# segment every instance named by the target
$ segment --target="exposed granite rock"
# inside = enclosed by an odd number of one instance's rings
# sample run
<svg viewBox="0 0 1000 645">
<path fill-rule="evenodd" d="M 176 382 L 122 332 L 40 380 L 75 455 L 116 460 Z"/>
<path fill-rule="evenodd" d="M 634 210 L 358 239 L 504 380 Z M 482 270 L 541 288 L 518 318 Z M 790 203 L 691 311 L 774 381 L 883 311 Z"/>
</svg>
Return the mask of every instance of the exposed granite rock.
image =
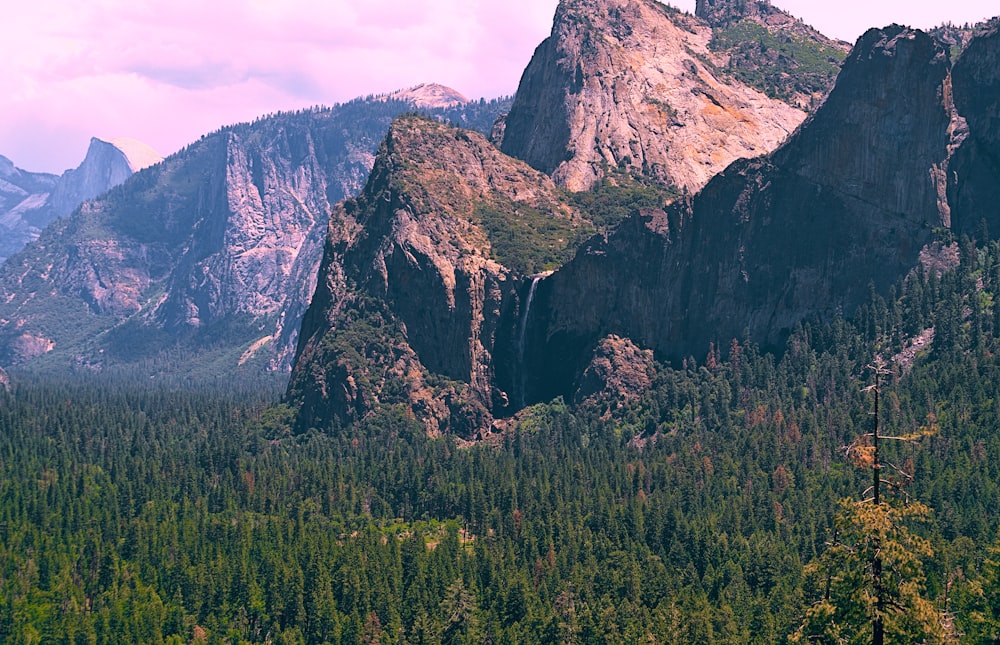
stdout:
<svg viewBox="0 0 1000 645">
<path fill-rule="evenodd" d="M 0 388 L 5 392 L 10 392 L 11 386 L 9 375 L 2 369 L 0 369 Z"/>
<path fill-rule="evenodd" d="M 949 166 L 947 194 L 951 206 L 953 227 L 956 231 L 982 237 L 981 226 L 984 222 L 992 236 L 1000 235 L 1000 27 L 995 20 L 993 25 L 971 41 L 954 66 L 951 85 L 953 90 L 955 109 L 967 126 L 967 136 L 958 141 L 958 148 Z"/>
<path fill-rule="evenodd" d="M 0 262 L 21 250 L 29 241 L 37 236 L 41 228 L 48 220 L 32 217 L 44 209 L 46 203 L 58 182 L 58 176 L 45 173 L 31 173 L 18 168 L 8 158 L 0 156 Z"/>
<path fill-rule="evenodd" d="M 86 200 L 96 197 L 122 183 L 135 172 L 162 159 L 157 153 L 144 144 L 130 139 L 119 139 L 107 141 L 92 137 L 85 159 L 76 169 L 68 170 L 60 176 L 43 173 L 31 173 L 17 168 L 6 158 L 0 157 L 0 262 L 22 249 L 29 242 L 37 238 L 42 228 L 57 218 L 69 215 Z"/>
<path fill-rule="evenodd" d="M 641 349 L 630 340 L 612 335 L 601 340 L 594 351 L 592 359 L 581 375 L 573 399 L 574 403 L 579 404 L 589 400 L 598 401 L 610 407 L 615 407 L 634 400 L 651 387 L 654 364 L 653 351 Z"/>
<path fill-rule="evenodd" d="M 240 367 L 254 371 L 290 369 L 302 317 L 313 294 L 330 213 L 335 203 L 362 189 L 373 164 L 378 146 L 393 117 L 416 107 L 410 102 L 385 97 L 353 101 L 339 106 L 278 115 L 222 129 L 203 138 L 159 164 L 133 176 L 120 187 L 85 204 L 71 217 L 56 222 L 34 243 L 0 269 L 0 363 L 30 360 L 32 352 L 20 351 L 17 338 L 25 334 L 52 342 L 44 362 L 47 367 L 85 366 L 92 370 L 129 363 L 132 370 L 189 374 L 204 364 L 207 377 Z M 438 119 L 492 123 L 503 103 L 479 103 L 429 111 Z M 140 146 L 117 142 L 130 153 L 122 157 L 132 164 L 145 156 Z M 77 178 L 91 180 L 93 173 L 76 171 Z"/>
<path fill-rule="evenodd" d="M 552 33 L 537 49 L 523 76 L 505 126 L 501 150 L 552 176 L 559 185 L 574 191 L 589 189 L 611 169 L 631 170 L 692 192 L 702 187 L 708 179 L 738 158 L 752 157 L 771 151 L 801 123 L 806 113 L 733 80 L 718 75 L 715 70 L 723 61 L 708 47 L 714 33 L 705 22 L 652 0 L 562 0 L 557 10 Z"/>
<path fill-rule="evenodd" d="M 949 226 L 954 210 L 943 188 L 955 162 L 973 140 L 992 142 L 991 98 L 964 124 L 962 101 L 971 101 L 975 87 L 990 87 L 990 51 L 969 46 L 963 78 L 955 68 L 955 101 L 952 97 L 952 71 L 948 48 L 922 32 L 895 26 L 866 33 L 854 48 L 828 101 L 781 147 L 768 156 L 735 162 L 696 195 L 685 197 L 664 208 L 643 210 L 583 245 L 573 259 L 556 270 L 529 276 L 495 260 L 490 227 L 479 217 L 482 204 L 544 197 L 532 206 L 571 219 L 557 191 L 473 138 L 418 120 L 400 120 L 387 139 L 364 195 L 341 206 L 350 226 L 330 231 L 321 285 L 309 314 L 288 398 L 301 406 L 301 426 L 323 427 L 356 421 L 380 404 L 401 403 L 432 432 L 460 432 L 464 437 L 485 436 L 490 418 L 560 394 L 576 402 L 587 399 L 613 401 L 643 390 L 652 354 L 674 360 L 746 338 L 775 348 L 803 318 L 851 313 L 874 290 L 882 292 L 934 252 L 935 229 Z M 962 190 L 988 190 L 989 182 L 978 179 Z"/>
<path fill-rule="evenodd" d="M 492 219 L 540 213 L 544 222 L 561 221 L 571 228 L 587 224 L 565 204 L 562 193 L 546 176 L 502 154 L 478 133 L 460 130 L 418 117 L 398 118 L 387 135 L 366 188 L 358 198 L 339 205 L 331 221 L 318 290 L 303 325 L 303 333 L 288 398 L 301 407 L 301 427 L 354 422 L 387 400 L 404 403 L 432 434 L 449 432 L 468 437 L 489 430 L 493 411 L 508 407 L 511 396 L 496 386 L 494 352 L 502 320 L 513 320 L 520 282 L 516 274 L 497 260 Z"/>
<path fill-rule="evenodd" d="M 713 340 L 717 346 L 747 336 L 766 345 L 777 345 L 794 325 L 808 316 L 849 313 L 867 297 L 871 283 L 881 292 L 912 268 L 935 227 L 948 225 L 940 206 L 935 171 L 948 161 L 953 116 L 945 92 L 950 69 L 947 51 L 927 34 L 895 26 L 865 33 L 852 52 L 829 99 L 792 139 L 769 157 L 736 162 L 693 198 L 676 203 L 666 211 L 648 211 L 624 222 L 614 233 L 590 241 L 571 262 L 540 284 L 537 309 L 528 333 L 530 351 L 545 358 L 525 368 L 534 372 L 529 401 L 572 392 L 571 386 L 588 362 L 595 343 L 608 334 L 619 334 L 670 359 L 705 352 Z"/>
<path fill-rule="evenodd" d="M 449 87 L 434 83 L 422 83 L 410 88 L 389 94 L 388 98 L 410 103 L 418 108 L 424 109 L 447 108 L 454 107 L 468 102 L 467 98 L 457 91 Z"/>
</svg>

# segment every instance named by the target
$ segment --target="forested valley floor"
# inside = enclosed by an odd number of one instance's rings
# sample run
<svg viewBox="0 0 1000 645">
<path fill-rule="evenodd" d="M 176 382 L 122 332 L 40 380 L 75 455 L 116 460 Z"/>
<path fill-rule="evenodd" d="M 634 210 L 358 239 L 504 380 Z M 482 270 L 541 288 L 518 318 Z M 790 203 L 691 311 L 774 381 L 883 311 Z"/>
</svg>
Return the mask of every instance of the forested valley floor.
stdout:
<svg viewBox="0 0 1000 645">
<path fill-rule="evenodd" d="M 451 438 L 432 439 L 398 408 L 385 408 L 356 427 L 294 435 L 287 430 L 288 412 L 273 393 L 217 392 L 95 382 L 59 383 L 22 376 L 0 402 L 0 643 L 778 643 L 799 631 L 807 611 L 839 585 L 864 585 L 864 562 L 856 563 L 859 576 L 820 574 L 822 555 L 839 540 L 837 514 L 864 497 L 871 475 L 847 458 L 843 449 L 871 430 L 873 404 L 866 367 L 876 354 L 897 360 L 882 393 L 881 419 L 886 433 L 924 437 L 887 446 L 885 459 L 913 479 L 889 495 L 900 508 L 916 500 L 931 508 L 930 516 L 909 528 L 928 548 L 916 555 L 921 569 L 905 571 L 960 642 L 996 642 L 1000 630 L 1000 321 L 1000 245 L 953 244 L 961 263 L 954 269 L 918 271 L 885 299 L 876 295 L 849 320 L 813 321 L 796 329 L 778 354 L 723 338 L 724 350 L 656 369 L 653 388 L 634 401 L 598 399 L 574 408 L 559 400 L 529 408 L 500 443 L 461 447 Z M 864 638 L 863 614 L 851 635 Z"/>
</svg>

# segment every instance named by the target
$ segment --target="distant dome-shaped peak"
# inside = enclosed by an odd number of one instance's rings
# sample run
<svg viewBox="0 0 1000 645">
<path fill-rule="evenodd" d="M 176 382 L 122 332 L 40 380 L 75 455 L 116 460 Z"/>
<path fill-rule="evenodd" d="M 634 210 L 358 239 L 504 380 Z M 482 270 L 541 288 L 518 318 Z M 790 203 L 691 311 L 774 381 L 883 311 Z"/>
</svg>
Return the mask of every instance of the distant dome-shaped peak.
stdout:
<svg viewBox="0 0 1000 645">
<path fill-rule="evenodd" d="M 388 94 L 387 99 L 406 101 L 419 108 L 430 109 L 448 108 L 470 102 L 465 96 L 450 87 L 434 83 L 423 83 Z"/>
<path fill-rule="evenodd" d="M 100 138 L 96 138 L 97 140 L 111 145 L 118 149 L 125 157 L 132 171 L 137 172 L 143 169 L 156 164 L 163 160 L 163 156 L 149 145 L 135 139 L 124 137 L 106 139 Z"/>
</svg>

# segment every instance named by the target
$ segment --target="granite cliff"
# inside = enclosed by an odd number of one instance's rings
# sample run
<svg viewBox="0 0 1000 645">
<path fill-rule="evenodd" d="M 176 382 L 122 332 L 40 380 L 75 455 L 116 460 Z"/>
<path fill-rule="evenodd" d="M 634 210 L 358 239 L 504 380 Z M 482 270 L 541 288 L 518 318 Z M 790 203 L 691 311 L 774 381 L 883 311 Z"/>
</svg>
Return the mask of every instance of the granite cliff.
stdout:
<svg viewBox="0 0 1000 645">
<path fill-rule="evenodd" d="M 852 51 L 827 102 L 784 145 L 769 156 L 734 163 L 696 195 L 660 211 L 646 211 L 622 223 L 613 233 L 589 241 L 573 260 L 539 285 L 528 341 L 529 402 L 571 392 L 596 343 L 609 333 L 623 336 L 669 360 L 708 353 L 711 343 L 727 347 L 731 339 L 750 339 L 769 347 L 779 347 L 785 335 L 799 322 L 814 316 L 850 315 L 872 290 L 883 293 L 917 264 L 921 249 L 934 240 L 935 230 L 957 225 L 947 193 L 968 195 L 970 203 L 955 212 L 995 213 L 996 204 L 981 199 L 995 191 L 997 172 L 979 163 L 969 177 L 955 167 L 969 155 L 980 160 L 996 131 L 996 34 L 980 36 L 953 68 L 946 47 L 923 32 L 896 26 L 866 32 Z"/>
<path fill-rule="evenodd" d="M 313 291 L 332 205 L 364 187 L 379 143 L 392 118 L 415 107 L 407 101 L 371 98 L 338 106 L 272 116 L 212 133 L 155 166 L 133 176 L 116 189 L 86 203 L 70 217 L 58 220 L 23 252 L 9 259 L 0 272 L 0 358 L 4 364 L 31 362 L 38 367 L 82 366 L 93 370 L 128 364 L 142 372 L 190 373 L 200 370 L 209 376 L 238 369 L 285 370 L 290 366 L 301 320 Z M 478 102 L 429 111 L 441 119 L 491 124 L 504 103 Z M 89 171 L 75 173 L 84 185 L 94 179 Z"/>
<path fill-rule="evenodd" d="M 496 150 L 483 136 L 416 116 L 396 120 L 382 145 L 368 184 L 361 195 L 338 206 L 331 219 L 318 289 L 303 323 L 302 336 L 288 397 L 300 410 L 300 427 L 321 427 L 354 422 L 381 404 L 402 403 L 423 422 L 430 434 L 448 432 L 468 437 L 490 431 L 493 413 L 513 406 L 512 393 L 497 387 L 495 349 L 512 338 L 509 323 L 517 318 L 519 276 L 563 262 L 580 236 L 593 230 L 581 215 L 565 204 L 565 195 L 544 175 Z M 510 236 L 522 236 L 518 246 L 510 247 Z"/>
<path fill-rule="evenodd" d="M 134 173 L 160 161 L 162 157 L 148 146 L 132 139 L 120 139 L 104 140 L 92 137 L 85 159 L 76 169 L 68 170 L 60 176 L 44 173 L 33 173 L 16 168 L 7 158 L 0 157 L 0 262 L 21 250 L 27 243 L 36 238 L 44 227 L 57 218 L 67 216 L 86 200 L 93 198 L 122 183 Z"/>
<path fill-rule="evenodd" d="M 399 403 L 424 422 L 429 431 L 470 437 L 486 435 L 494 419 L 555 396 L 612 407 L 648 385 L 651 359 L 678 360 L 746 339 L 777 349 L 796 324 L 810 318 L 849 315 L 873 292 L 882 293 L 913 269 L 943 230 L 973 227 L 970 212 L 996 220 L 996 201 L 981 201 L 995 190 L 996 87 L 997 32 L 980 33 L 953 67 L 948 47 L 923 32 L 892 26 L 867 32 L 854 47 L 829 98 L 790 139 L 769 155 L 736 161 L 697 193 L 662 207 L 644 209 L 584 243 L 569 262 L 516 266 L 517 253 L 497 258 L 499 235 L 477 213 L 490 212 L 496 204 L 545 198 L 531 208 L 587 229 L 587 214 L 566 211 L 575 198 L 461 132 L 404 120 L 392 128 L 363 197 L 344 204 L 336 221 L 352 225 L 331 227 L 320 287 L 307 320 L 288 400 L 301 410 L 300 428 L 348 424 L 384 403 Z"/>
<path fill-rule="evenodd" d="M 552 176 L 558 184 L 572 191 L 587 190 L 614 171 L 640 174 L 692 193 L 736 159 L 757 156 L 774 150 L 804 119 L 807 113 L 798 107 L 801 92 L 791 92 L 785 101 L 766 95 L 764 87 L 753 87 L 733 74 L 730 62 L 737 46 L 762 47 L 755 35 L 731 34 L 723 46 L 713 46 L 717 34 L 708 22 L 652 0 L 563 0 L 557 8 L 552 34 L 537 49 L 523 76 L 513 105 L 498 133 L 503 151 Z M 836 60 L 827 71 L 825 83 L 831 84 L 837 68 Z M 815 46 L 824 47 L 829 41 L 816 34 Z M 827 57 L 843 53 L 831 48 Z"/>
<path fill-rule="evenodd" d="M 947 177 L 947 200 L 949 204 L 952 226 L 956 231 L 981 237 L 1000 235 L 1000 129 L 1000 21 L 996 20 L 972 39 L 954 67 L 951 86 L 956 117 L 956 139 Z"/>
</svg>

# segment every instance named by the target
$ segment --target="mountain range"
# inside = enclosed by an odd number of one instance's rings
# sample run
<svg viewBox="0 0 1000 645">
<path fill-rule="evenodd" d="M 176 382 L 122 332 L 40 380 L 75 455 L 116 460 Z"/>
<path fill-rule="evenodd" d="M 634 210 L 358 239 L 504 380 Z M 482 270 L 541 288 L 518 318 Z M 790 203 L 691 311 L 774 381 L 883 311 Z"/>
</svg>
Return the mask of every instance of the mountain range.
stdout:
<svg viewBox="0 0 1000 645">
<path fill-rule="evenodd" d="M 427 84 L 393 96 L 370 97 L 335 106 L 274 115 L 214 132 L 131 178 L 121 186 L 83 204 L 72 216 L 57 221 L 23 252 L 9 259 L 0 271 L 0 348 L 4 365 L 30 362 L 39 369 L 82 368 L 91 372 L 125 364 L 150 376 L 164 373 L 217 375 L 249 364 L 248 371 L 288 370 L 301 317 L 312 295 L 329 215 L 334 203 L 360 190 L 368 176 L 379 141 L 395 115 L 420 108 L 440 119 L 488 130 L 507 101 L 455 102 L 455 91 Z"/>
<path fill-rule="evenodd" d="M 995 25 L 948 41 L 898 25 L 868 31 L 853 47 L 827 38 L 765 1 L 699 0 L 695 16 L 651 0 L 561 0 L 550 37 L 538 46 L 511 101 L 470 102 L 453 90 L 431 85 L 340 105 L 272 116 L 215 131 L 59 220 L 0 268 L 0 364 L 38 370 L 126 371 L 131 374 L 200 376 L 292 370 L 285 401 L 297 429 L 347 427 L 385 406 L 399 406 L 433 434 L 486 437 L 533 403 L 561 396 L 573 402 L 604 390 L 626 398 L 648 383 L 643 365 L 720 351 L 737 338 L 777 349 L 799 322 L 850 314 L 869 293 L 884 293 L 935 255 L 947 261 L 953 237 L 997 229 L 998 39 Z"/>
</svg>

